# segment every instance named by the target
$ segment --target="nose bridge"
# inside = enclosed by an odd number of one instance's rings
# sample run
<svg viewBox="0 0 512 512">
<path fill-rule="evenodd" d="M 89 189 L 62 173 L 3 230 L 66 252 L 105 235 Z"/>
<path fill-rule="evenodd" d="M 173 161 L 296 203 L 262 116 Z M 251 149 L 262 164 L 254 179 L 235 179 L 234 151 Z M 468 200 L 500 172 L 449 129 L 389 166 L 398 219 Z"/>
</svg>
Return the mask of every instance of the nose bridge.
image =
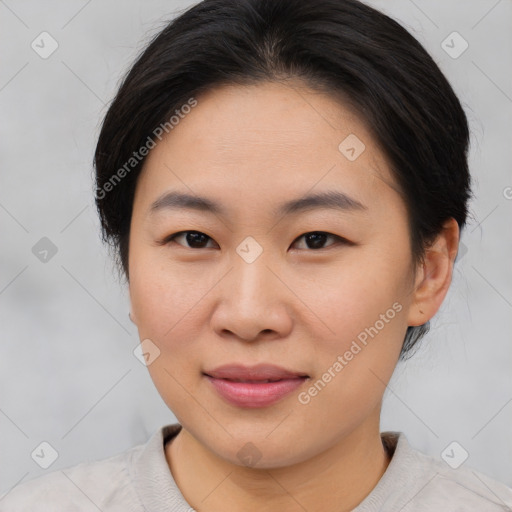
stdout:
<svg viewBox="0 0 512 512">
<path fill-rule="evenodd" d="M 237 247 L 235 257 L 233 258 L 232 283 L 231 293 L 232 297 L 237 299 L 238 306 L 249 305 L 261 307 L 264 304 L 268 303 L 269 298 L 268 294 L 271 289 L 275 292 L 270 295 L 276 297 L 273 280 L 274 282 L 275 278 L 267 266 L 268 262 L 268 251 L 264 251 L 262 246 L 255 241 L 252 237 L 248 237 Z"/>
</svg>

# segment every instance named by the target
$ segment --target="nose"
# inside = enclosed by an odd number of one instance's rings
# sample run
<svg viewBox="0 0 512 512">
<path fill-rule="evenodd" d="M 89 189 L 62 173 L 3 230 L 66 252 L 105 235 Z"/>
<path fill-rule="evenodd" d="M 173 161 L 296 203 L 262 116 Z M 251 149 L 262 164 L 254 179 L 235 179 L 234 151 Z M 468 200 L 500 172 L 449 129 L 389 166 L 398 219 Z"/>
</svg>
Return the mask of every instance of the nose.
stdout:
<svg viewBox="0 0 512 512">
<path fill-rule="evenodd" d="M 276 271 L 268 267 L 266 260 L 262 255 L 255 261 L 248 263 L 241 258 L 235 258 L 232 268 L 216 288 L 216 306 L 211 319 L 212 329 L 220 336 L 225 338 L 230 337 L 250 342 L 260 339 L 276 339 L 286 337 L 291 331 L 293 324 L 293 318 L 291 312 L 293 295 L 276 275 Z"/>
</svg>

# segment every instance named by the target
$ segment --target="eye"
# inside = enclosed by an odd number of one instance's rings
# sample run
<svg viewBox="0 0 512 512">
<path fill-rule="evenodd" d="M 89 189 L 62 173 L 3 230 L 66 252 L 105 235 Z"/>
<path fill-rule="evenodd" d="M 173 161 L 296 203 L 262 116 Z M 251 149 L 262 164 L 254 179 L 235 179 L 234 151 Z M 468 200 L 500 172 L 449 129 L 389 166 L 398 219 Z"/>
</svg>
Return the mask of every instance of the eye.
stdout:
<svg viewBox="0 0 512 512">
<path fill-rule="evenodd" d="M 325 232 L 319 231 L 315 231 L 306 233 L 297 238 L 296 241 L 304 238 L 307 248 L 317 250 L 325 247 L 321 247 L 325 244 L 326 239 L 331 238 L 336 240 L 342 243 L 350 243 L 341 237 Z M 336 244 L 330 244 L 328 247 Z"/>
<path fill-rule="evenodd" d="M 198 231 L 182 231 L 166 237 L 163 241 L 159 242 L 160 245 L 164 245 L 168 243 L 173 242 L 183 237 L 187 244 L 189 244 L 188 247 L 185 245 L 186 248 L 197 249 L 207 248 L 205 244 L 206 244 L 208 240 L 214 241 L 209 236 L 203 233 Z M 182 243 L 176 242 L 180 245 L 184 245 Z"/>
<path fill-rule="evenodd" d="M 209 240 L 215 243 L 211 237 L 201 232 L 192 230 L 182 231 L 171 235 L 159 242 L 159 245 L 165 245 L 172 242 L 176 243 L 190 249 L 201 249 L 208 248 L 207 244 Z M 320 231 L 314 231 L 312 232 L 305 233 L 296 239 L 294 243 L 303 238 L 304 238 L 306 245 L 306 249 L 318 250 L 324 248 L 325 241 L 330 238 L 341 243 L 350 244 L 350 242 L 336 235 Z M 184 239 L 187 245 L 179 242 L 178 239 Z M 328 247 L 335 245 L 335 243 L 326 246 Z"/>
</svg>

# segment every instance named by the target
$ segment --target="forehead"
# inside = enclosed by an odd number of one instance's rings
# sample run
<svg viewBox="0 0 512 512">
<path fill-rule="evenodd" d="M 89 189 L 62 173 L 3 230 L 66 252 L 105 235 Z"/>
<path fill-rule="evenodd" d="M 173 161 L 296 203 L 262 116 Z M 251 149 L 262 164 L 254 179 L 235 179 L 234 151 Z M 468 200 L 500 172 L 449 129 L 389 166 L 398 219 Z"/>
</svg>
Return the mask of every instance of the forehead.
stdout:
<svg viewBox="0 0 512 512">
<path fill-rule="evenodd" d="M 178 188 L 182 191 L 255 205 L 262 196 L 268 199 L 303 195 L 309 191 L 338 189 L 362 203 L 383 201 L 383 188 L 397 188 L 384 157 L 364 123 L 353 110 L 323 93 L 315 92 L 298 82 L 285 84 L 265 83 L 248 86 L 227 85 L 212 90 L 197 97 L 197 105 L 148 153 L 140 179 L 141 193 L 154 201 L 164 190 Z"/>
</svg>

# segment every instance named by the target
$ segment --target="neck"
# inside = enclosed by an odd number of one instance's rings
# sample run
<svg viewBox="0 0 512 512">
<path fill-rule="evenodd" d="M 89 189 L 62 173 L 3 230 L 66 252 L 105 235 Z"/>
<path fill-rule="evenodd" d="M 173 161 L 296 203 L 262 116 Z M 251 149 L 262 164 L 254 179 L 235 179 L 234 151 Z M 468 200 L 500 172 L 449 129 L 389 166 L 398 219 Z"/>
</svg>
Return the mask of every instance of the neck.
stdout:
<svg viewBox="0 0 512 512">
<path fill-rule="evenodd" d="M 199 442 L 183 427 L 175 438 L 166 445 L 166 458 L 175 481 L 188 503 L 198 510 L 211 512 L 224 511 L 228 502 L 231 509 L 252 512 L 285 512 L 301 510 L 329 512 L 351 511 L 372 491 L 386 470 L 390 460 L 381 440 L 378 422 L 355 430 L 327 450 L 309 459 L 291 466 L 265 469 L 240 466 L 220 458 Z"/>
</svg>

